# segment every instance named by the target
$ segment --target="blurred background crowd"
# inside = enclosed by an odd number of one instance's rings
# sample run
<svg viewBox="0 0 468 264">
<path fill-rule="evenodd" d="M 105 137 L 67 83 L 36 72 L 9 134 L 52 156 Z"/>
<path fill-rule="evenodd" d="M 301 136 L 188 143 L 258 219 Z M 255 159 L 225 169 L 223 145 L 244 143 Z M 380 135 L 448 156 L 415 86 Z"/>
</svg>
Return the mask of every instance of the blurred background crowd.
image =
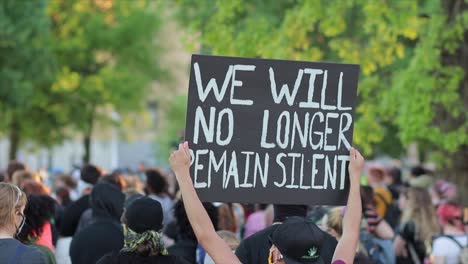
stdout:
<svg viewBox="0 0 468 264">
<path fill-rule="evenodd" d="M 132 202 L 146 196 L 161 203 L 161 213 L 152 215 L 150 208 L 140 207 L 137 216 L 137 222 L 144 222 L 154 218 L 162 218 L 164 246 L 168 249 L 169 254 L 182 257 L 190 263 L 209 263 L 210 259 L 199 245 L 186 214 L 174 175 L 158 168 L 142 168 L 133 172 L 111 171 L 107 172 L 94 165 L 87 165 L 67 173 L 41 173 L 28 169 L 27 165 L 17 161 L 10 161 L 1 179 L 17 186 L 27 195 L 28 202 L 24 211 L 25 223 L 18 237 L 23 243 L 37 247 L 48 257 L 49 263 L 94 263 L 109 252 L 121 250 L 124 242 L 124 230 L 120 226 L 125 211 Z M 422 263 L 426 260 L 435 263 L 459 263 L 468 242 L 466 232 L 468 216 L 463 210 L 459 194 L 466 189 L 441 178 L 436 178 L 433 172 L 421 166 L 412 167 L 405 175 L 400 167 L 386 167 L 376 161 L 367 163 L 362 179 L 361 194 L 363 213 L 360 243 L 355 263 Z M 344 207 L 314 206 L 289 206 L 258 204 L 219 203 L 203 203 L 213 225 L 235 250 L 242 241 L 273 225 L 276 217 L 298 207 L 302 214 L 315 222 L 324 231 L 338 240 L 342 234 Z M 244 247 L 238 254 L 242 255 L 249 250 Z"/>
</svg>

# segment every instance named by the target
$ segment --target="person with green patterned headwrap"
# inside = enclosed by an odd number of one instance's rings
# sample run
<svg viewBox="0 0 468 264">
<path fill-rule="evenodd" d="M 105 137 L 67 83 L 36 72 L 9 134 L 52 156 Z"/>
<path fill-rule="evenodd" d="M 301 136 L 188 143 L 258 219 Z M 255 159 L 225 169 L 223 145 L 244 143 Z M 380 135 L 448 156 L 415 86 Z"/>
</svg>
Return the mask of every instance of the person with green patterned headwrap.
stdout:
<svg viewBox="0 0 468 264">
<path fill-rule="evenodd" d="M 163 226 L 162 222 L 163 218 L 162 208 L 160 203 L 148 197 L 142 197 L 135 200 L 126 208 L 124 218 L 124 247 L 118 252 L 114 252 L 106 255 L 98 261 L 99 264 L 114 263 L 155 263 L 162 264 L 166 263 L 181 264 L 189 264 L 183 258 L 169 255 L 167 250 L 164 245 L 162 232 Z"/>
</svg>

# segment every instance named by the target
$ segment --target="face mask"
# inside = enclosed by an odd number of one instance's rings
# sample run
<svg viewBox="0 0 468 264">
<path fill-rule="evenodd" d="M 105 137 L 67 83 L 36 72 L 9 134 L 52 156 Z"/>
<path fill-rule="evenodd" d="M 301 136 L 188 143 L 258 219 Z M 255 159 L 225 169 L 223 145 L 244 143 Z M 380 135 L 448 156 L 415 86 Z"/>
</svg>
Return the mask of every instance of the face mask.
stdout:
<svg viewBox="0 0 468 264">
<path fill-rule="evenodd" d="M 22 218 L 21 222 L 19 226 L 20 227 L 17 227 L 15 236 L 16 236 L 17 238 L 21 231 L 24 226 L 25 222 L 25 218 L 26 219 L 24 215 L 17 212 L 17 214 L 21 216 Z M 23 194 L 21 190 L 16 186 L 15 186 L 17 190 L 18 194 L 15 204 L 15 208 L 19 202 L 20 199 Z"/>
<path fill-rule="evenodd" d="M 21 222 L 19 226 L 16 231 L 15 237 L 18 237 L 21 232 L 23 227 L 24 227 L 25 221 L 26 219 L 24 215 L 20 214 L 19 214 L 22 218 Z"/>
</svg>

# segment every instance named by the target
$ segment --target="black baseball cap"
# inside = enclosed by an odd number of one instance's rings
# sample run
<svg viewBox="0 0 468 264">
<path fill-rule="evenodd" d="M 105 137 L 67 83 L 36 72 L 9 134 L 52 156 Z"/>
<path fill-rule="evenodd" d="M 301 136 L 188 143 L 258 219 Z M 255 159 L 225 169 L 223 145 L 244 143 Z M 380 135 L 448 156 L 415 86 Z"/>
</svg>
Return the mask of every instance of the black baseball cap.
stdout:
<svg viewBox="0 0 468 264">
<path fill-rule="evenodd" d="M 163 212 L 161 204 L 159 202 L 148 197 L 141 197 L 133 201 L 126 209 L 125 217 L 126 219 L 126 225 L 132 230 L 138 233 L 142 233 L 149 230 L 160 231 L 163 227 Z"/>
<path fill-rule="evenodd" d="M 286 264 L 304 264 L 306 263 L 321 264 L 325 263 L 323 259 L 320 255 L 321 250 L 325 237 L 323 231 L 311 220 L 301 217 L 297 217 L 290 217 L 275 230 L 271 236 L 271 241 L 279 250 L 283 257 Z"/>
</svg>

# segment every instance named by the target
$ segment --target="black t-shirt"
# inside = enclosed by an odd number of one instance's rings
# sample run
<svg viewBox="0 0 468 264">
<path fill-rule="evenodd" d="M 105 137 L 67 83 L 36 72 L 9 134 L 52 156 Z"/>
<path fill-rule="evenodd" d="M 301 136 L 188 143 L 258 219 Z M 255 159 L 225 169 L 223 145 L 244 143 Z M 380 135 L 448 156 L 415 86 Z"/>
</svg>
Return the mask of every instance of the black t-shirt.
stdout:
<svg viewBox="0 0 468 264">
<path fill-rule="evenodd" d="M 408 257 L 398 256 L 395 263 L 402 264 L 410 264 L 415 263 L 410 256 L 410 245 L 414 248 L 418 256 L 421 263 L 423 262 L 426 254 L 426 250 L 424 242 L 420 240 L 416 239 L 416 225 L 413 220 L 408 222 L 402 223 L 397 230 L 397 234 L 405 240 L 406 244 L 406 248 L 408 253 Z"/>
<path fill-rule="evenodd" d="M 18 240 L 11 238 L 8 239 L 0 239 L 0 263 L 9 263 L 9 261 L 13 261 L 14 263 L 23 264 L 46 264 L 46 257 L 42 254 L 40 250 L 34 247 L 21 244 Z"/>
<path fill-rule="evenodd" d="M 76 234 L 73 238 L 71 242 L 69 251 L 71 260 L 73 264 L 85 264 L 94 263 L 102 257 L 111 252 L 117 252 L 124 246 L 124 239 L 122 227 L 116 220 L 108 218 L 96 218 L 96 221 L 92 224 Z"/>
<path fill-rule="evenodd" d="M 60 228 L 60 234 L 66 237 L 74 235 L 78 226 L 80 218 L 84 211 L 90 208 L 90 201 L 89 203 L 90 195 L 85 195 L 80 198 L 74 202 L 69 205 L 64 211 L 61 219 Z"/>
<path fill-rule="evenodd" d="M 109 254 L 101 258 L 96 264 L 190 264 L 186 260 L 180 257 L 168 255 L 169 256 L 146 256 L 148 257 L 141 256 L 135 253 L 124 252 Z"/>
<path fill-rule="evenodd" d="M 182 239 L 177 241 L 174 245 L 168 248 L 168 251 L 170 255 L 180 256 L 190 263 L 197 263 L 196 260 L 196 252 L 198 244 L 197 242 L 189 239 Z"/>
<path fill-rule="evenodd" d="M 273 225 L 265 229 L 256 233 L 242 241 L 236 251 L 236 254 L 242 263 L 247 264 L 263 264 L 268 263 L 269 250 L 271 246 L 269 239 L 270 235 L 274 232 L 279 225 Z M 331 236 L 328 233 L 324 232 L 325 237 L 323 245 L 321 246 L 321 250 L 320 255 L 323 259 L 325 263 L 331 263 L 333 256 L 337 243 L 336 239 Z"/>
</svg>

